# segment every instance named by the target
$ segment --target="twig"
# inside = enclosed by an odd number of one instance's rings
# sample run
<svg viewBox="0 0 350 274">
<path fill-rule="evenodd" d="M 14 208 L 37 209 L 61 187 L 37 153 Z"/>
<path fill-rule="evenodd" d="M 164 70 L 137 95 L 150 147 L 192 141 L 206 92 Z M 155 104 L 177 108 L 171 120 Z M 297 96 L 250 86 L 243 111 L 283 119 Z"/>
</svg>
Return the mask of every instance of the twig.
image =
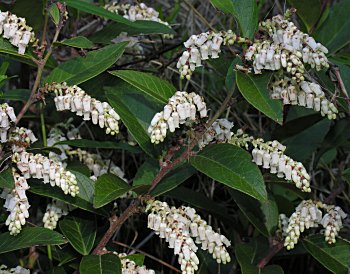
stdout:
<svg viewBox="0 0 350 274">
<path fill-rule="evenodd" d="M 350 115 L 350 99 L 347 92 L 341 76 L 339 68 L 337 65 L 330 63 L 331 70 L 334 74 L 335 75 L 341 91 L 343 94 L 348 105 L 348 111 Z"/>
<path fill-rule="evenodd" d="M 283 248 L 284 244 L 283 242 L 278 242 L 278 243 L 272 246 L 269 252 L 265 257 L 261 259 L 257 265 L 258 268 L 260 269 L 264 268 L 269 261 Z"/>
<path fill-rule="evenodd" d="M 139 253 L 143 254 L 147 257 L 148 257 L 153 260 L 165 266 L 178 273 L 183 273 L 180 270 L 169 264 L 159 259 L 154 256 L 147 253 L 139 249 L 117 241 L 113 241 L 113 243 L 121 246 L 127 248 L 132 249 Z"/>
</svg>

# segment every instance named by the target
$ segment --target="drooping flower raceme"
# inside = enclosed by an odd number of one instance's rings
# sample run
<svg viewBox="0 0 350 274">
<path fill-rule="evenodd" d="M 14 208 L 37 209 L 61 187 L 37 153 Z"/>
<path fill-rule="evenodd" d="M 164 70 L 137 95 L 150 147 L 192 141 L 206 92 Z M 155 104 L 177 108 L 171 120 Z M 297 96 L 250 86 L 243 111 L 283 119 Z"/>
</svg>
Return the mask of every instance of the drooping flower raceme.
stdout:
<svg viewBox="0 0 350 274">
<path fill-rule="evenodd" d="M 0 196 L 5 199 L 4 207 L 9 211 L 9 215 L 5 223 L 7 225 L 11 235 L 16 235 L 21 232 L 22 226 L 26 224 L 26 220 L 29 216 L 28 210 L 30 206 L 26 194 L 26 192 L 29 188 L 25 177 L 21 176 L 13 169 L 14 189 L 4 189 Z"/>
<path fill-rule="evenodd" d="M 14 153 L 11 160 L 15 163 L 25 179 L 32 178 L 42 179 L 45 184 L 49 182 L 51 186 L 58 186 L 63 190 L 65 194 L 68 194 L 74 197 L 79 193 L 79 189 L 75 175 L 69 171 L 67 171 L 63 168 L 61 163 L 50 159 L 40 154 L 34 154 L 23 151 L 19 153 Z"/>
<path fill-rule="evenodd" d="M 45 90 L 50 92 L 54 92 L 56 95 L 55 99 L 54 99 L 57 111 L 69 110 L 76 113 L 79 116 L 83 116 L 83 120 L 87 121 L 92 120 L 92 123 L 96 125 L 98 124 L 101 128 L 106 128 L 106 134 L 115 135 L 119 133 L 119 127 L 118 122 L 120 118 L 116 111 L 106 102 L 102 102 L 92 97 L 79 87 L 75 85 L 73 86 L 69 86 L 64 82 L 62 83 L 52 83 L 45 86 Z"/>
<path fill-rule="evenodd" d="M 206 60 L 210 58 L 214 59 L 219 57 L 219 53 L 221 52 L 221 46 L 226 44 L 233 45 L 236 41 L 241 43 L 245 41 L 245 39 L 237 37 L 231 30 L 228 31 L 222 31 L 217 33 L 211 31 L 199 34 L 200 35 L 193 35 L 183 44 L 186 48 L 182 55 L 179 59 L 177 63 L 177 67 L 179 70 L 181 79 L 185 78 L 189 80 L 196 67 L 200 67 L 202 64 L 202 60 Z"/>
<path fill-rule="evenodd" d="M 295 211 L 288 220 L 286 225 L 286 216 L 280 216 L 281 223 L 280 227 L 282 230 L 282 235 L 285 236 L 284 245 L 288 250 L 293 249 L 298 242 L 300 235 L 305 229 L 316 228 L 322 225 L 325 229 L 325 238 L 326 242 L 330 244 L 335 243 L 338 233 L 342 226 L 342 219 L 345 219 L 347 216 L 340 207 L 325 204 L 317 201 L 309 200 L 303 200 L 297 207 Z M 323 217 L 323 212 L 320 210 L 324 210 L 326 213 Z"/>
<path fill-rule="evenodd" d="M 10 127 L 11 121 L 12 123 L 16 122 L 16 115 L 15 115 L 13 107 L 10 106 L 6 103 L 0 105 L 0 139 L 1 143 L 4 143 L 8 141 L 8 132 Z"/>
<path fill-rule="evenodd" d="M 252 150 L 253 162 L 262 167 L 270 170 L 270 173 L 275 174 L 280 178 L 285 178 L 285 180 L 293 181 L 298 188 L 305 192 L 311 192 L 310 183 L 310 177 L 302 163 L 296 161 L 289 157 L 284 154 L 286 147 L 281 144 L 276 140 L 266 142 L 260 138 L 256 139 L 246 134 L 244 134 L 242 130 L 238 130 L 236 134 L 234 134 L 229 142 L 233 144 L 244 148 L 249 150 L 249 144 L 253 145 L 254 149 Z"/>
<path fill-rule="evenodd" d="M 3 274 L 30 274 L 30 270 L 22 267 L 20 266 L 16 266 L 18 267 L 8 269 L 8 267 L 4 265 L 1 265 L 0 268 L 0 273 Z"/>
<path fill-rule="evenodd" d="M 53 198 L 52 203 L 51 203 L 47 205 L 46 211 L 43 217 L 43 219 L 44 227 L 53 230 L 56 228 L 58 220 L 63 216 L 67 215 L 69 212 L 69 205 L 61 201 L 54 199 Z"/>
<path fill-rule="evenodd" d="M 37 45 L 38 41 L 35 37 L 35 35 L 31 27 L 26 24 L 26 19 L 21 17 L 17 17 L 16 15 L 9 12 L 10 11 L 2 12 L 0 10 L 0 34 L 2 34 L 2 37 L 9 40 L 13 46 L 18 47 L 18 53 L 22 55 L 24 54 L 29 43 L 32 43 L 34 46 Z"/>
<path fill-rule="evenodd" d="M 189 93 L 182 91 L 178 91 L 169 99 L 168 103 L 161 112 L 155 114 L 148 129 L 148 133 L 150 134 L 151 138 L 151 142 L 157 144 L 164 141 L 167 134 L 167 131 L 174 132 L 176 128 L 179 128 L 181 124 L 197 122 L 199 118 L 207 117 L 207 111 L 206 104 L 201 96 L 195 93 Z"/>
<path fill-rule="evenodd" d="M 146 266 L 142 265 L 142 266 L 137 265 L 134 261 L 128 258 L 126 253 L 121 253 L 113 252 L 113 254 L 119 257 L 122 265 L 122 274 L 155 274 L 155 271 L 151 269 L 147 269 Z"/>
<path fill-rule="evenodd" d="M 198 268 L 199 260 L 196 254 L 198 248 L 192 238 L 195 238 L 196 243 L 201 244 L 201 248 L 211 253 L 218 263 L 226 263 L 231 261 L 230 257 L 226 249 L 226 247 L 230 246 L 230 241 L 224 236 L 217 233 L 197 214 L 193 208 L 187 207 L 176 208 L 174 207 L 170 207 L 167 203 L 154 200 L 148 202 L 146 212 L 149 212 L 148 217 L 148 227 L 155 231 L 160 238 L 164 238 L 169 244 L 169 248 L 174 248 L 174 254 L 179 256 L 178 262 L 181 266 L 182 273 L 187 274 L 194 273 Z"/>
<path fill-rule="evenodd" d="M 106 5 L 105 7 L 108 11 L 123 15 L 123 17 L 131 21 L 142 20 L 152 21 L 160 23 L 164 25 L 169 26 L 168 22 L 163 21 L 159 18 L 159 14 L 156 10 L 151 7 L 149 7 L 144 3 L 137 4 L 133 5 L 127 4 L 119 4 L 115 2 Z"/>
<path fill-rule="evenodd" d="M 207 145 L 213 142 L 217 143 L 218 142 L 226 142 L 231 139 L 231 138 L 233 134 L 231 130 L 233 127 L 233 123 L 229 121 L 226 119 L 217 119 L 206 131 L 198 143 L 199 148 L 201 149 L 205 147 Z"/>
<path fill-rule="evenodd" d="M 12 146 L 12 151 L 15 152 L 19 152 L 23 150 L 31 144 L 37 141 L 37 139 L 33 132 L 29 129 L 22 127 L 17 127 L 11 131 L 9 135 L 8 144 L 9 142 Z"/>
<path fill-rule="evenodd" d="M 278 76 L 276 74 L 270 84 L 271 98 L 276 99 L 282 99 L 284 105 L 290 104 L 302 106 L 308 108 L 314 109 L 315 111 L 320 112 L 322 116 L 327 116 L 328 119 L 336 119 L 338 111 L 334 104 L 327 99 L 320 85 L 316 83 L 304 80 L 305 81 L 297 82 L 289 77 L 285 76 Z"/>
</svg>

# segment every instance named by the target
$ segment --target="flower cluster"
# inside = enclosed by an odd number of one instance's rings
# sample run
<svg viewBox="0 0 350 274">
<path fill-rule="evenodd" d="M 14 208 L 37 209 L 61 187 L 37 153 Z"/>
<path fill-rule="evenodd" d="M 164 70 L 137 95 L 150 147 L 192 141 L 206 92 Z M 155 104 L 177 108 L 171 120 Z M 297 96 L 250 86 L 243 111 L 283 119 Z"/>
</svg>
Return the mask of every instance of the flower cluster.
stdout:
<svg viewBox="0 0 350 274">
<path fill-rule="evenodd" d="M 53 230 L 56 228 L 58 220 L 63 216 L 67 215 L 69 212 L 69 206 L 65 203 L 61 201 L 53 199 L 51 203 L 47 205 L 46 211 L 43 217 L 43 219 L 44 227 Z"/>
<path fill-rule="evenodd" d="M 142 20 L 152 21 L 157 22 L 164 25 L 169 26 L 168 22 L 162 21 L 159 17 L 159 12 L 143 3 L 138 4 L 134 5 L 126 4 L 117 4 L 116 2 L 112 2 L 112 3 L 106 5 L 105 8 L 106 9 L 111 12 L 118 13 L 116 14 L 122 13 L 123 17 L 131 21 Z M 168 37 L 171 38 L 173 37 Z"/>
<path fill-rule="evenodd" d="M 146 266 L 139 266 L 132 260 L 128 258 L 127 259 L 127 254 L 123 253 L 121 253 L 113 252 L 113 254 L 119 257 L 121 261 L 122 267 L 122 274 L 155 274 L 155 271 L 151 269 L 147 269 Z"/>
<path fill-rule="evenodd" d="M 30 274 L 30 270 L 22 267 L 20 266 L 18 266 L 14 268 L 8 269 L 8 267 L 4 265 L 1 265 L 0 268 L 0 273 L 3 274 Z"/>
<path fill-rule="evenodd" d="M 199 34 L 200 35 L 193 35 L 183 44 L 186 48 L 182 55 L 179 59 L 177 63 L 177 67 L 179 70 L 181 79 L 185 78 L 189 80 L 196 67 L 200 67 L 202 64 L 202 60 L 206 60 L 210 58 L 218 58 L 221 51 L 221 46 L 226 44 L 232 45 L 236 42 L 245 43 L 245 39 L 237 37 L 231 30 L 227 31 L 228 32 L 222 31 L 217 33 L 211 31 Z"/>
<path fill-rule="evenodd" d="M 347 215 L 340 207 L 331 205 L 326 205 L 324 204 L 323 206 L 327 213 L 324 216 L 321 221 L 321 225 L 325 228 L 324 235 L 325 233 L 325 240 L 328 244 L 332 244 L 336 242 L 336 238 L 340 229 L 342 228 L 342 219 L 346 219 Z"/>
<path fill-rule="evenodd" d="M 270 84 L 271 98 L 276 99 L 282 99 L 284 105 L 290 104 L 302 106 L 313 109 L 318 112 L 320 112 L 322 116 L 327 116 L 328 119 L 335 119 L 338 111 L 334 104 L 327 99 L 324 92 L 319 84 L 313 82 L 305 81 L 298 82 L 293 80 L 287 76 L 277 77 L 275 76 L 273 81 Z"/>
<path fill-rule="evenodd" d="M 289 250 L 294 248 L 294 247 L 298 242 L 300 235 L 305 229 L 316 228 L 322 225 L 325 229 L 325 238 L 326 242 L 330 244 L 335 243 L 336 239 L 335 238 L 342 226 L 342 219 L 346 218 L 347 214 L 345 214 L 341 208 L 315 201 L 311 200 L 303 200 L 297 207 L 295 211 L 288 220 L 288 224 L 286 225 L 286 216 L 280 216 L 281 223 L 282 235 L 285 236 L 284 246 Z M 323 216 L 321 209 L 325 210 L 326 214 Z"/>
<path fill-rule="evenodd" d="M 285 178 L 285 180 L 290 180 L 294 182 L 297 188 L 298 188 L 305 192 L 311 192 L 310 183 L 310 177 L 302 163 L 296 161 L 289 157 L 284 154 L 286 147 L 280 144 L 277 140 L 265 142 L 262 138 L 255 139 L 247 134 L 243 134 L 243 130 L 239 130 L 233 136 L 229 142 L 236 145 L 244 148 L 249 149 L 249 144 L 252 144 L 254 148 L 252 151 L 253 160 L 257 165 L 261 166 L 265 169 L 270 169 L 270 173 L 275 174 L 280 178 Z"/>
<path fill-rule="evenodd" d="M 92 123 L 96 125 L 98 124 L 101 128 L 106 128 L 106 134 L 115 135 L 119 133 L 119 127 L 118 122 L 120 119 L 119 115 L 116 112 L 107 102 L 102 102 L 90 96 L 83 90 L 79 87 L 75 85 L 73 86 L 69 86 L 64 82 L 62 83 L 52 83 L 45 86 L 45 91 L 54 92 L 56 95 L 55 99 L 54 99 L 57 111 L 69 110 L 76 113 L 79 116 L 83 116 L 83 120 L 87 121 L 92 120 Z"/>
<path fill-rule="evenodd" d="M 7 142 L 8 140 L 8 131 L 10 127 L 10 123 L 13 122 L 13 123 L 16 122 L 16 115 L 15 115 L 13 107 L 10 106 L 6 103 L 4 103 L 0 105 L 0 142 L 3 143 Z"/>
<path fill-rule="evenodd" d="M 22 127 L 16 127 L 15 129 L 10 132 L 8 142 L 12 144 L 12 151 L 15 152 L 19 152 L 23 150 L 31 144 L 37 141 L 37 139 L 33 132 L 29 129 Z"/>
<path fill-rule="evenodd" d="M 9 39 L 9 40 L 13 46 L 18 47 L 18 53 L 22 55 L 24 54 L 29 43 L 37 44 L 37 40 L 33 31 L 32 32 L 32 28 L 27 25 L 25 18 L 19 17 L 18 18 L 15 14 L 11 14 L 9 11 L 3 12 L 0 11 L 0 34 L 2 34 L 3 38 Z"/>
<path fill-rule="evenodd" d="M 180 128 L 180 124 L 184 124 L 188 122 L 193 122 L 197 121 L 198 117 L 197 112 L 199 112 L 199 117 L 202 118 L 207 116 L 207 110 L 206 105 L 202 97 L 195 93 L 189 93 L 182 91 L 178 91 L 169 99 L 168 103 L 161 112 L 155 114 L 148 129 L 148 132 L 151 136 L 151 142 L 157 144 L 164 141 L 167 134 L 168 128 L 170 132 L 174 132 L 176 128 Z"/>
<path fill-rule="evenodd" d="M 329 51 L 321 44 L 316 42 L 313 38 L 299 30 L 289 19 L 291 12 L 287 11 L 285 16 L 279 15 L 260 23 L 260 30 L 264 32 L 268 37 L 264 36 L 260 39 L 256 40 L 252 46 L 250 46 L 245 55 L 246 60 L 253 60 L 253 65 L 255 73 L 261 73 L 261 70 L 280 70 L 281 68 L 291 75 L 293 80 L 300 81 L 304 80 L 305 69 L 304 64 L 310 64 L 311 67 L 319 70 L 329 67 L 327 58 L 325 55 Z"/>
<path fill-rule="evenodd" d="M 69 171 L 67 171 L 62 167 L 61 163 L 50 159 L 40 154 L 34 154 L 23 151 L 19 153 L 14 153 L 12 157 L 12 161 L 16 164 L 18 168 L 26 179 L 31 178 L 43 179 L 44 184 L 49 183 L 52 186 L 58 186 L 63 190 L 65 194 L 69 194 L 74 197 L 79 193 L 79 189 L 75 175 Z"/>
<path fill-rule="evenodd" d="M 214 259 L 219 263 L 225 264 L 231 260 L 226 248 L 230 246 L 230 241 L 224 236 L 214 231 L 211 226 L 198 215 L 193 208 L 187 207 L 175 208 L 177 207 L 170 207 L 167 203 L 154 200 L 148 202 L 146 212 L 150 212 L 148 215 L 148 227 L 155 231 L 160 238 L 164 238 L 169 244 L 169 248 L 174 248 L 174 254 L 179 256 L 178 262 L 181 266 L 182 273 L 187 274 L 194 273 L 198 268 L 199 260 L 196 254 L 198 248 L 195 243 L 200 244 L 202 249 L 205 250 L 212 254 Z M 196 239 L 194 243 L 192 237 Z"/>
<path fill-rule="evenodd" d="M 13 170 L 14 184 L 15 188 L 11 190 L 9 189 L 4 189 L 0 196 L 6 200 L 4 206 L 10 213 L 5 223 L 8 227 L 11 235 L 17 235 L 21 230 L 23 225 L 25 225 L 26 220 L 29 216 L 28 210 L 30 206 L 26 195 L 26 191 L 29 187 L 25 178 L 21 176 Z"/>
<path fill-rule="evenodd" d="M 229 121 L 226 119 L 217 119 L 207 130 L 199 141 L 198 145 L 201 150 L 203 148 L 210 143 L 215 142 L 225 142 L 231 139 L 231 138 L 233 134 L 231 130 L 233 127 L 233 123 Z"/>
</svg>

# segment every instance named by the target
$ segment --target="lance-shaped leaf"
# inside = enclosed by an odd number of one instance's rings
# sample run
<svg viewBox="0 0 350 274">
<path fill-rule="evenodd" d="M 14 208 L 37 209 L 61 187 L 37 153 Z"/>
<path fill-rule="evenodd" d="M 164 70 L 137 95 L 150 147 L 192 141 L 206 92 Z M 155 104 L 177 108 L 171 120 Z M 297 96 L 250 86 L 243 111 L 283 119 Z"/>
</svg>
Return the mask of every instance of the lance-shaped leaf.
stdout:
<svg viewBox="0 0 350 274">
<path fill-rule="evenodd" d="M 259 169 L 252 161 L 250 154 L 244 150 L 236 146 L 228 144 L 217 144 L 215 145 L 208 146 L 195 156 L 190 158 L 190 162 L 196 169 L 217 181 L 224 184 L 229 187 L 238 190 L 251 196 L 259 200 L 267 200 L 267 194 L 263 178 Z"/>
<path fill-rule="evenodd" d="M 105 254 L 100 256 L 98 255 L 92 255 L 84 256 L 81 261 L 80 264 L 79 270 L 81 274 L 89 274 L 93 273 L 100 274 L 121 274 L 122 272 L 121 267 L 121 263 L 119 257 L 113 254 Z"/>
<path fill-rule="evenodd" d="M 57 42 L 54 44 L 64 45 L 72 47 L 84 49 L 85 48 L 89 49 L 95 47 L 94 43 L 87 38 L 83 36 L 77 36 L 63 41 Z"/>
</svg>

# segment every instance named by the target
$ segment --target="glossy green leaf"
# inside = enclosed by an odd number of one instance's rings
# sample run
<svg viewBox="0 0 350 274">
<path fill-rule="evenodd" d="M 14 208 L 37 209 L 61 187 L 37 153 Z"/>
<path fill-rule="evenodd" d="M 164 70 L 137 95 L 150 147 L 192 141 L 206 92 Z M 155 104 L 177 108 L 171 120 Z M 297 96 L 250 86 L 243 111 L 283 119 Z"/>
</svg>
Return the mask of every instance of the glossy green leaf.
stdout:
<svg viewBox="0 0 350 274">
<path fill-rule="evenodd" d="M 268 237 L 274 235 L 275 230 L 277 227 L 279 214 L 277 205 L 273 197 L 269 195 L 268 199 L 264 201 L 258 201 L 240 192 L 234 190 L 230 190 L 230 193 L 241 211 L 246 217 L 254 226 L 258 230 L 265 236 Z"/>
<path fill-rule="evenodd" d="M 106 90 L 106 95 L 111 106 L 117 110 L 122 122 L 127 128 L 133 138 L 147 154 L 152 155 L 156 154 L 156 147 L 151 143 L 149 135 L 147 131 L 153 117 L 162 107 L 162 105 L 158 105 L 156 102 L 125 82 L 121 82 L 121 83 Z"/>
<path fill-rule="evenodd" d="M 153 75 L 146 73 L 137 71 L 129 70 L 121 70 L 117 71 L 111 71 L 110 73 L 120 78 L 144 92 L 149 96 L 161 103 L 167 103 L 169 98 L 176 92 L 176 88 L 171 84 L 167 81 L 161 79 Z"/>
<path fill-rule="evenodd" d="M 0 94 L 0 99 L 8 100 L 13 101 L 27 101 L 30 96 L 31 91 L 27 89 L 18 89 L 14 90 L 11 90 L 7 91 L 4 93 Z"/>
<path fill-rule="evenodd" d="M 94 193 L 95 183 L 90 178 L 79 172 L 75 171 L 71 171 L 76 177 L 79 188 L 79 192 L 77 196 L 78 197 L 92 204 L 93 202 Z"/>
<path fill-rule="evenodd" d="M 90 220 L 74 217 L 67 217 L 59 222 L 59 226 L 61 231 L 65 236 L 76 251 L 83 255 L 88 255 L 92 249 L 96 236 L 96 224 L 95 220 Z"/>
<path fill-rule="evenodd" d="M 121 267 L 121 263 L 119 257 L 113 254 L 105 254 L 103 255 L 92 255 L 84 256 L 80 262 L 79 271 L 82 274 L 92 274 L 90 273 L 99 274 L 121 274 L 122 272 Z"/>
<path fill-rule="evenodd" d="M 303 244 L 307 251 L 318 261 L 326 268 L 335 274 L 347 274 L 350 266 L 350 243 L 347 241 L 338 238 L 336 243 L 331 245 L 325 242 L 323 235 L 313 235 L 308 237 L 303 240 Z"/>
<path fill-rule="evenodd" d="M 236 146 L 228 144 L 218 144 L 209 146 L 208 146 L 195 156 L 190 158 L 190 162 L 196 169 L 217 181 L 224 184 L 229 187 L 238 190 L 251 196 L 259 200 L 267 200 L 267 194 L 263 178 L 259 169 L 252 161 L 249 153 L 242 149 Z"/>
<path fill-rule="evenodd" d="M 91 212 L 101 215 L 106 216 L 108 216 L 108 212 L 105 211 L 101 209 L 98 210 L 93 207 L 92 203 L 81 198 L 77 197 L 72 197 L 69 195 L 65 195 L 62 190 L 58 188 L 54 188 L 49 185 L 45 184 L 38 180 L 32 180 L 30 183 L 30 187 L 29 191 L 36 194 L 41 196 L 53 198 L 64 202 L 71 205 L 82 209 Z"/>
<path fill-rule="evenodd" d="M 68 39 L 63 40 L 65 41 L 56 42 L 56 44 L 69 46 L 72 47 L 85 49 L 90 49 L 95 47 L 94 43 L 85 37 L 83 36 L 78 36 Z"/>
<path fill-rule="evenodd" d="M 242 36 L 248 38 L 252 39 L 258 26 L 258 9 L 257 4 L 255 0 L 211 0 L 211 3 L 216 7 L 223 11 L 223 12 L 232 14 L 236 19 L 240 28 Z"/>
<path fill-rule="evenodd" d="M 6 188 L 13 189 L 14 187 L 14 180 L 12 170 L 12 168 L 7 168 L 7 169 L 1 172 L 0 175 L 0 188 Z"/>
<path fill-rule="evenodd" d="M 114 64 L 122 55 L 127 44 L 127 42 L 123 42 L 116 44 L 110 45 L 100 49 L 93 51 L 89 52 L 85 57 L 77 57 L 73 59 L 67 61 L 63 63 L 56 68 L 46 77 L 45 81 L 46 83 L 57 82 L 62 82 L 64 81 L 71 85 L 75 84 L 77 85 L 90 79 L 96 76 L 104 71 Z"/>
<path fill-rule="evenodd" d="M 109 149 L 123 149 L 130 152 L 135 153 L 139 153 L 140 151 L 139 147 L 132 146 L 126 143 L 119 143 L 115 141 L 97 141 L 86 139 L 78 139 L 74 140 L 69 140 L 57 142 L 55 145 L 68 145 L 81 148 L 88 148 Z"/>
<path fill-rule="evenodd" d="M 308 31 L 316 24 L 318 20 L 321 15 L 322 9 L 320 0 L 288 0 L 291 6 L 297 10 L 297 15 L 298 15 L 305 25 Z"/>
<path fill-rule="evenodd" d="M 81 11 L 99 16 L 117 22 L 119 27 L 120 31 L 128 32 L 130 35 L 130 30 L 138 34 L 163 33 L 174 34 L 174 31 L 170 28 L 164 25 L 157 22 L 149 21 L 144 21 L 142 20 L 133 22 L 128 20 L 122 16 L 114 13 L 110 12 L 102 7 L 96 6 L 81 0 L 66 0 L 65 3 L 70 7 L 77 9 Z M 137 34 L 133 33 L 131 34 Z"/>
<path fill-rule="evenodd" d="M 340 1 L 332 6 L 330 10 L 329 14 L 327 18 L 320 27 L 315 35 L 315 38 L 329 49 L 330 53 L 336 52 L 345 46 L 350 42 L 349 27 L 350 29 L 350 18 L 348 15 L 350 8 L 350 1 L 344 0 L 345 1 Z"/>
<path fill-rule="evenodd" d="M 271 265 L 267 266 L 262 269 L 259 269 L 254 261 L 254 260 L 256 253 L 256 248 L 251 244 L 238 244 L 235 248 L 235 254 L 241 268 L 241 273 L 244 274 L 283 274 L 284 272 L 282 268 L 280 266 L 276 265 Z"/>
<path fill-rule="evenodd" d="M 60 12 L 56 4 L 54 3 L 50 6 L 49 11 L 50 15 L 55 25 L 58 25 L 60 21 Z"/>
<path fill-rule="evenodd" d="M 131 188 L 131 186 L 129 185 L 119 177 L 112 174 L 103 174 L 102 176 L 98 177 L 98 178 L 95 184 L 95 188 L 94 207 L 98 208 L 103 206 L 118 198 L 128 192 Z"/>
<path fill-rule="evenodd" d="M 282 104 L 281 101 L 271 99 L 267 87 L 271 77 L 271 74 L 269 73 L 259 76 L 244 73 L 237 70 L 236 77 L 236 82 L 239 89 L 244 98 L 253 106 L 260 111 L 270 118 L 279 123 L 282 124 L 283 120 Z"/>
<path fill-rule="evenodd" d="M 38 227 L 28 227 L 22 229 L 21 233 L 15 236 L 11 236 L 9 232 L 4 233 L 0 234 L 0 253 L 3 253 L 12 251 L 37 245 L 58 245 L 66 243 L 65 237 L 59 233 L 55 231 L 50 230 L 46 228 Z"/>
<path fill-rule="evenodd" d="M 134 261 L 138 266 L 142 266 L 144 265 L 144 261 L 145 257 L 143 254 L 131 254 L 133 255 L 129 255 L 125 257 L 122 258 L 124 259 L 128 259 Z"/>
</svg>

